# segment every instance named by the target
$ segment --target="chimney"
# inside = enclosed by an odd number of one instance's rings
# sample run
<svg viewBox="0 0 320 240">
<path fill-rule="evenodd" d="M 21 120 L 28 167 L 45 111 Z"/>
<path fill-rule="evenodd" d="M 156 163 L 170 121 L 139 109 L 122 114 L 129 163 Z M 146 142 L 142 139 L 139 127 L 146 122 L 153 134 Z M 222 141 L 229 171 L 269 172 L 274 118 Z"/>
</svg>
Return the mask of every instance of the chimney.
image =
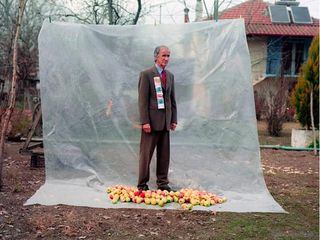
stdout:
<svg viewBox="0 0 320 240">
<path fill-rule="evenodd" d="M 188 12 L 189 14 L 189 10 L 186 6 L 184 9 L 184 23 L 189 23 L 190 21 L 189 22 L 189 17 Z"/>
</svg>

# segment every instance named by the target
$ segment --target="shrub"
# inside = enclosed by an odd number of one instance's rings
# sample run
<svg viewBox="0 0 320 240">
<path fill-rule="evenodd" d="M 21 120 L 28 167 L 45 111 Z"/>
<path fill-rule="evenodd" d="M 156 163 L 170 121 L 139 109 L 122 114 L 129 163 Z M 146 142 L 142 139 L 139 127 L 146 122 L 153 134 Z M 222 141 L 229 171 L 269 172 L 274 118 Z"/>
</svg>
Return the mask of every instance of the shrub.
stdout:
<svg viewBox="0 0 320 240">
<path fill-rule="evenodd" d="M 274 89 L 269 88 L 266 92 L 265 119 L 266 119 L 268 128 L 267 129 L 270 136 L 280 136 L 281 134 L 283 124 L 286 120 L 287 116 L 287 109 L 288 89 L 288 85 L 286 79 L 282 78 L 278 78 L 280 79 L 275 79 L 274 85 Z"/>
<path fill-rule="evenodd" d="M 317 138 L 316 143 L 316 148 L 320 148 L 319 140 Z M 309 144 L 308 147 L 309 148 L 314 148 L 314 143 L 313 142 Z"/>
<path fill-rule="evenodd" d="M 297 119 L 303 127 L 306 126 L 309 130 L 311 127 L 310 98 L 311 92 L 313 89 L 313 112 L 315 123 L 315 127 L 319 129 L 319 38 L 317 35 L 313 40 L 309 49 L 309 53 L 307 61 L 302 65 L 298 78 L 298 81 L 293 91 L 290 99 L 292 104 L 296 110 Z"/>
<path fill-rule="evenodd" d="M 27 135 L 30 127 L 32 123 L 32 119 L 31 121 L 32 116 L 30 116 L 29 112 L 18 110 L 19 111 L 14 111 L 12 116 L 11 119 L 11 125 L 9 128 L 9 132 L 8 137 L 11 138 L 15 138 Z"/>
</svg>

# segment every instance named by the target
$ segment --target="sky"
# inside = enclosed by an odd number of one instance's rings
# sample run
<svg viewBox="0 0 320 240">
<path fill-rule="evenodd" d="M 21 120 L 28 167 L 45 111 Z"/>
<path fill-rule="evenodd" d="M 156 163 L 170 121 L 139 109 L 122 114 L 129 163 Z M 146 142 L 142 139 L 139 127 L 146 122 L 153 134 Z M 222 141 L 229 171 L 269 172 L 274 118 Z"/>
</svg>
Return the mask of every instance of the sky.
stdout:
<svg viewBox="0 0 320 240">
<path fill-rule="evenodd" d="M 145 24 L 159 24 L 161 21 L 161 24 L 166 24 L 183 23 L 184 19 L 184 0 L 144 0 L 146 5 L 150 6 L 150 14 L 140 23 Z M 320 4 L 320 0 L 295 0 L 301 4 L 298 6 L 304 6 L 308 7 L 311 16 L 316 18 L 320 18 L 320 10 L 319 6 Z M 195 18 L 195 12 L 196 0 L 185 0 L 185 2 L 190 11 L 189 16 L 191 23 Z M 219 10 L 224 8 L 233 6 L 241 3 L 246 0 L 224 0 L 224 3 Z M 202 0 L 202 2 L 205 2 L 207 7 L 208 11 L 212 13 L 213 5 L 214 0 Z M 206 12 L 205 7 L 203 5 L 203 13 L 205 16 Z M 268 2 L 275 3 L 275 0 L 268 0 Z M 161 11 L 161 17 L 159 16 Z"/>
</svg>

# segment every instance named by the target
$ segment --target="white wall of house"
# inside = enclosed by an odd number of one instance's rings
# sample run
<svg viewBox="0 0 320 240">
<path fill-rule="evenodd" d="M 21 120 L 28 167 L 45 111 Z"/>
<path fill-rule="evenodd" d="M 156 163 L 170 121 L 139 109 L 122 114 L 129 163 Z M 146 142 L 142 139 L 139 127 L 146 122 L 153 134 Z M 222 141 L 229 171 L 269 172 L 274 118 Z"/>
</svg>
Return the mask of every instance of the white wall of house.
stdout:
<svg viewBox="0 0 320 240">
<path fill-rule="evenodd" d="M 255 85 L 264 79 L 266 71 L 267 59 L 267 41 L 265 37 L 247 37 L 247 41 L 250 54 L 251 61 L 252 75 L 252 79 L 253 85 Z"/>
</svg>

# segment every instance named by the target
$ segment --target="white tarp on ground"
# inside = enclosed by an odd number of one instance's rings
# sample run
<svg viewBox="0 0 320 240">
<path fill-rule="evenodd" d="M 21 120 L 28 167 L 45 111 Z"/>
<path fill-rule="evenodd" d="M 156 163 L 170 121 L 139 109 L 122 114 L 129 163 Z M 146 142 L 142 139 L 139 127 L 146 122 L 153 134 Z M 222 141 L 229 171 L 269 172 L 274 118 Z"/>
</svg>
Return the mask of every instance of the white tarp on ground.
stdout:
<svg viewBox="0 0 320 240">
<path fill-rule="evenodd" d="M 249 53 L 247 45 L 243 19 L 214 22 L 210 21 L 197 23 L 153 26 L 114 26 L 84 25 L 65 23 L 44 23 L 39 38 L 41 93 L 43 117 L 45 157 L 46 161 L 46 182 L 25 204 L 39 203 L 44 205 L 61 204 L 108 208 L 114 207 L 127 208 L 155 208 L 142 204 L 112 204 L 107 198 L 104 187 L 119 184 L 133 186 L 137 184 L 140 130 L 138 124 L 137 83 L 140 71 L 153 65 L 153 51 L 156 45 L 168 45 L 171 50 L 171 60 L 168 67 L 175 75 L 175 83 L 178 112 L 178 129 L 171 133 L 171 161 L 169 177 L 172 186 L 176 189 L 187 187 L 201 189 L 224 196 L 229 200 L 225 203 L 208 208 L 199 207 L 194 209 L 243 212 L 284 212 L 282 208 L 276 203 L 266 188 L 261 167 L 255 115 Z M 155 167 L 153 163 L 150 186 L 155 188 Z M 181 208 L 176 204 L 167 204 L 165 208 Z"/>
</svg>

